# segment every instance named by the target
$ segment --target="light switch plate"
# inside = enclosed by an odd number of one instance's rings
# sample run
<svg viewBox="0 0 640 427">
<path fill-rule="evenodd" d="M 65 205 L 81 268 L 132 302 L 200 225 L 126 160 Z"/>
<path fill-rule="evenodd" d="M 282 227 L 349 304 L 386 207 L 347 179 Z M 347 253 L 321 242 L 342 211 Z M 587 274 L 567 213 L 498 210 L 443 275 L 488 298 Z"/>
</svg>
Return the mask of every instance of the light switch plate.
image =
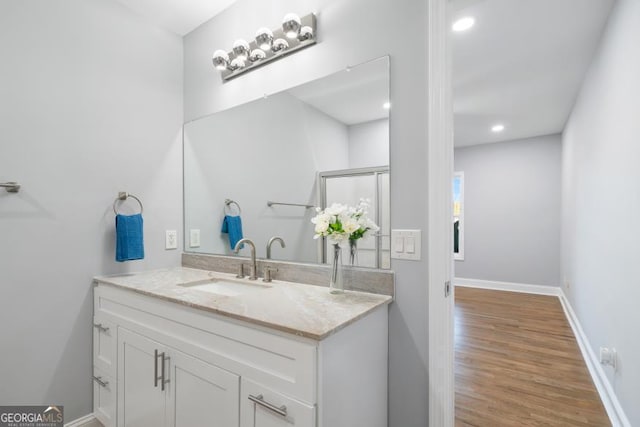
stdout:
<svg viewBox="0 0 640 427">
<path fill-rule="evenodd" d="M 200 230 L 198 229 L 191 229 L 190 232 L 190 241 L 189 247 L 194 248 L 200 247 Z"/>
<path fill-rule="evenodd" d="M 393 243 L 391 258 L 395 259 L 414 260 L 421 260 L 421 230 L 391 230 L 391 239 Z"/>
<path fill-rule="evenodd" d="M 169 250 L 172 249 L 177 249 L 177 231 L 175 230 L 166 230 L 165 241 L 165 249 Z"/>
</svg>

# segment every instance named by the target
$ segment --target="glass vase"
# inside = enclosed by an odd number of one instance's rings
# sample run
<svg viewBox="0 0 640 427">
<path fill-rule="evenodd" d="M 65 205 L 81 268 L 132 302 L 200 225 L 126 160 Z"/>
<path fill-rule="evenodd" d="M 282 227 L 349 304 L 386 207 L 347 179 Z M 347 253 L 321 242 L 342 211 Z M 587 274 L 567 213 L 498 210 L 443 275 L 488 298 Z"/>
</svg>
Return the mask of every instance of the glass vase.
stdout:
<svg viewBox="0 0 640 427">
<path fill-rule="evenodd" d="M 342 249 L 338 243 L 333 244 L 332 263 L 332 267 L 330 281 L 330 293 L 335 294 L 339 294 L 344 292 L 343 272 L 342 255 Z"/>
<path fill-rule="evenodd" d="M 350 238 L 349 243 L 349 262 L 351 266 L 357 266 L 358 264 L 358 253 L 357 240 L 351 240 Z"/>
</svg>

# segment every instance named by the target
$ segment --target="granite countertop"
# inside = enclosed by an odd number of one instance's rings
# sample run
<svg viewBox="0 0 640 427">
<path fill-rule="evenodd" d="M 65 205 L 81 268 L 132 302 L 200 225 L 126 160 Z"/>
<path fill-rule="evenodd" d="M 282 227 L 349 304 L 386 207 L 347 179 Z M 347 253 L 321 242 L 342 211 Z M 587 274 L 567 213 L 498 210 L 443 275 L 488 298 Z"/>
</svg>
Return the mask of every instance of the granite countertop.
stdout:
<svg viewBox="0 0 640 427">
<path fill-rule="evenodd" d="M 240 280 L 231 274 L 180 267 L 176 268 L 109 276 L 100 276 L 95 278 L 96 284 L 106 284 L 236 319 L 320 341 L 382 305 L 389 304 L 392 300 L 391 296 L 345 290 L 343 294 L 330 294 L 327 287 L 280 281 L 276 278 L 270 283 L 264 283 L 260 278 L 256 281 Z M 223 289 L 221 293 L 214 293 L 198 289 L 197 286 L 215 283 L 216 279 L 224 281 L 240 281 L 240 288 L 250 291 L 237 293 Z"/>
</svg>

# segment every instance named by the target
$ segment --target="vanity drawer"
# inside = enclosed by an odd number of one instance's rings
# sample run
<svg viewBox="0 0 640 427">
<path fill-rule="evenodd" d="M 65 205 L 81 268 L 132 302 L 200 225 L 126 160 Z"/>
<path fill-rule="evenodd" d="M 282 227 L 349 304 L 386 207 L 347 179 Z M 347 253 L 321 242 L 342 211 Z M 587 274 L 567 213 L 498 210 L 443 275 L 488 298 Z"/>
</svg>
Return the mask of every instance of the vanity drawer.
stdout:
<svg viewBox="0 0 640 427">
<path fill-rule="evenodd" d="M 242 377 L 241 384 L 241 418 L 240 427 L 316 427 L 316 407 L 295 400 L 251 380 Z"/>
<path fill-rule="evenodd" d="M 104 373 L 113 377 L 117 376 L 115 371 L 117 352 L 117 325 L 98 313 L 93 317 L 93 365 L 101 369 Z"/>
<path fill-rule="evenodd" d="M 94 416 L 102 423 L 104 427 L 116 427 L 116 394 L 117 386 L 114 377 L 107 374 L 98 367 L 94 367 L 93 374 L 93 407 Z"/>
</svg>

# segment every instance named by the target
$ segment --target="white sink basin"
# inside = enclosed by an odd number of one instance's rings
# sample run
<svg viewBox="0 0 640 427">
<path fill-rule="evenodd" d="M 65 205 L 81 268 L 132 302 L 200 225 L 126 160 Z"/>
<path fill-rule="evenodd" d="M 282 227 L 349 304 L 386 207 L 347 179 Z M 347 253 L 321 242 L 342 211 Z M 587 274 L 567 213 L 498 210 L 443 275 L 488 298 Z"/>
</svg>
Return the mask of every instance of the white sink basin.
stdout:
<svg viewBox="0 0 640 427">
<path fill-rule="evenodd" d="M 256 283 L 249 283 L 242 281 L 237 281 L 213 278 L 191 282 L 183 283 L 178 286 L 226 296 L 236 296 L 268 289 L 271 287 L 269 286 Z"/>
</svg>

